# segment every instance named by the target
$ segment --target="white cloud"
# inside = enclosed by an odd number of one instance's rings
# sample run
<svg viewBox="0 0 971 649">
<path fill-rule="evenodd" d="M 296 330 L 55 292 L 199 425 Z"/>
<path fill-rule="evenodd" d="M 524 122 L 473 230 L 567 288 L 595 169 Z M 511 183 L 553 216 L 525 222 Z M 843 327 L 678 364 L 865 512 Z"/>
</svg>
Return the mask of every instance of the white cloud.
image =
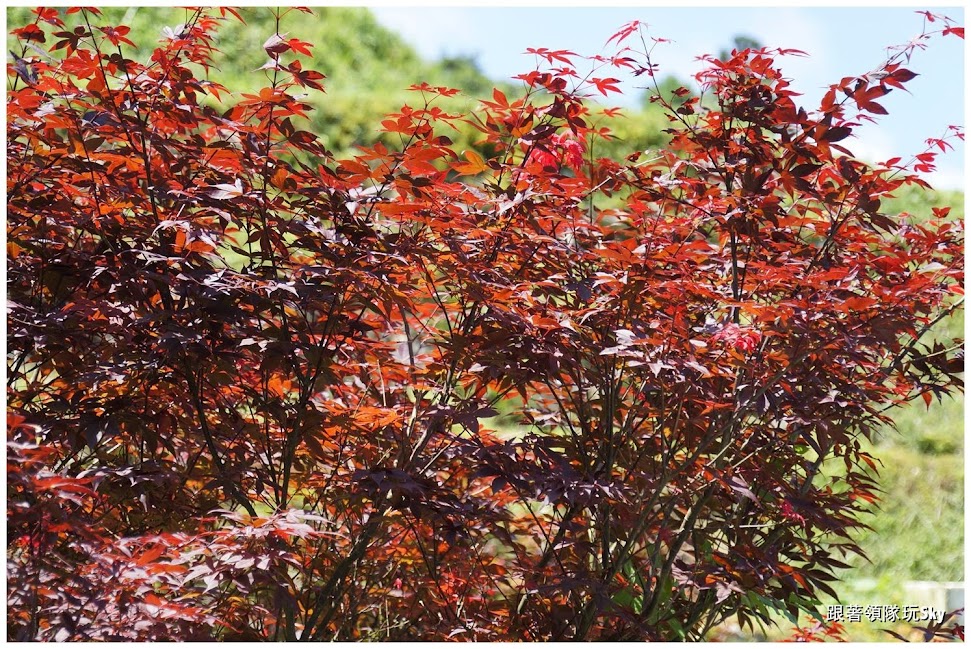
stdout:
<svg viewBox="0 0 971 649">
<path fill-rule="evenodd" d="M 946 168 L 942 166 L 936 171 L 927 175 L 925 179 L 930 185 L 936 189 L 945 190 L 954 190 L 965 191 L 964 173 L 960 168 L 947 166 Z"/>
<path fill-rule="evenodd" d="M 854 136 L 841 143 L 851 150 L 856 158 L 870 163 L 883 162 L 895 156 L 904 157 L 908 152 L 902 152 L 895 148 L 894 139 L 887 133 L 886 129 L 881 129 L 874 125 L 865 124 L 855 129 Z"/>
<path fill-rule="evenodd" d="M 410 7 L 381 6 L 371 7 L 371 11 L 382 25 L 396 32 L 418 51 L 423 58 L 433 60 L 445 54 L 456 54 L 455 43 L 472 43 L 475 39 L 475 31 L 467 11 L 460 7 L 441 7 L 431 11 Z"/>
<path fill-rule="evenodd" d="M 870 163 L 883 162 L 894 157 L 901 157 L 904 163 L 910 161 L 913 155 L 921 151 L 901 150 L 900 139 L 890 126 L 875 124 L 864 124 L 856 129 L 853 137 L 843 142 L 853 153 L 856 158 Z M 964 176 L 963 167 L 959 152 L 949 152 L 945 154 L 940 154 L 935 163 L 936 171 L 919 175 L 936 189 L 949 190 L 955 189 L 964 191 Z"/>
</svg>

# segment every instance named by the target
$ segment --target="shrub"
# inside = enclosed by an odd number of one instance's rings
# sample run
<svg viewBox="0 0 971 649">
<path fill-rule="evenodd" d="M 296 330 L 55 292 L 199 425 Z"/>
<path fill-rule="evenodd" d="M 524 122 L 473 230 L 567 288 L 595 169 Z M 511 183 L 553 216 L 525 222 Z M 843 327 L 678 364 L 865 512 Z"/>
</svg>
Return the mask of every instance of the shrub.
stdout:
<svg viewBox="0 0 971 649">
<path fill-rule="evenodd" d="M 871 457 L 859 446 L 896 404 L 953 390 L 962 367 L 959 342 L 924 347 L 920 335 L 957 306 L 963 278 L 962 229 L 941 211 L 920 226 L 881 214 L 881 200 L 920 180 L 935 152 L 869 166 L 843 146 L 861 119 L 885 112 L 876 100 L 914 77 L 902 64 L 929 31 L 869 74 L 832 85 L 817 111 L 800 109 L 775 63 L 786 51 L 743 50 L 699 74 L 704 93 L 669 108 L 671 147 L 615 160 L 590 156 L 594 141 L 610 134 L 587 95 L 614 93 L 611 66 L 654 75 L 641 27 L 633 22 L 610 39 L 622 49 L 583 78 L 572 68 L 585 59 L 567 51 L 534 50 L 550 67 L 522 75 L 523 96 L 495 92 L 472 114 L 449 114 L 435 104 L 457 90 L 415 85 L 415 101 L 380 124 L 401 146 L 376 145 L 337 160 L 300 123 L 309 109 L 298 93 L 322 89 L 323 77 L 301 64 L 312 46 L 279 33 L 266 35 L 272 85 L 234 100 L 208 75 L 213 34 L 233 10 L 197 11 L 142 63 L 126 57 L 128 27 L 97 24 L 96 10 L 36 9 L 36 22 L 13 29 L 24 49 L 9 67 L 8 120 L 8 635 L 16 640 L 363 639 L 697 639 L 731 613 L 749 625 L 776 610 L 811 610 L 854 545 L 857 517 L 876 497 Z M 451 150 L 450 129 L 471 122 L 489 155 Z M 501 409 L 521 425 L 515 435 L 500 435 L 481 424 Z M 599 208 L 605 196 L 623 207 Z"/>
</svg>

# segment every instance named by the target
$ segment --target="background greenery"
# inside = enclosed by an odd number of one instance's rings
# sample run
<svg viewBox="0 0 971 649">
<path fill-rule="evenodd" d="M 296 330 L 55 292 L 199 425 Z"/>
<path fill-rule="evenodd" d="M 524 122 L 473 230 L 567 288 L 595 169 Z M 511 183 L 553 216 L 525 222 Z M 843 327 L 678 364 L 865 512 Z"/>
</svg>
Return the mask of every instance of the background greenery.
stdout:
<svg viewBox="0 0 971 649">
<path fill-rule="evenodd" d="M 859 539 L 870 560 L 855 558 L 838 588 L 844 604 L 916 604 L 905 600 L 904 583 L 910 580 L 963 581 L 963 488 L 963 395 L 926 408 L 922 402 L 913 403 L 895 413 L 896 430 L 886 430 L 874 444 L 874 454 L 882 460 L 881 479 L 886 497 L 867 522 L 872 528 Z M 467 111 L 497 86 L 514 96 L 518 82 L 487 79 L 472 58 L 459 56 L 427 62 L 394 33 L 381 26 L 367 9 L 343 7 L 316 7 L 312 17 L 295 11 L 284 17 L 280 31 L 313 44 L 314 60 L 304 64 L 326 74 L 326 93 L 313 92 L 307 100 L 314 106 L 310 126 L 335 155 L 353 154 L 356 145 L 372 143 L 381 136 L 377 130 L 380 117 L 421 99 L 406 88 L 422 81 L 461 89 L 464 93 L 442 105 L 447 110 Z M 276 30 L 276 20 L 269 9 L 243 9 L 244 24 L 229 19 L 218 34 L 216 64 L 210 76 L 235 93 L 252 92 L 268 84 L 269 76 L 260 68 L 268 59 L 261 46 Z M 617 141 L 597 145 L 596 156 L 612 156 L 664 145 L 668 121 L 658 107 L 643 100 L 638 108 L 625 110 L 625 117 L 611 124 Z M 187 19 L 187 11 L 168 7 L 104 7 L 105 22 L 131 26 L 130 39 L 140 46 L 136 51 L 126 46 L 126 56 L 147 59 L 166 25 L 173 28 Z M 888 214 L 909 213 L 915 221 L 927 219 L 932 205 L 950 205 L 952 218 L 964 219 L 964 193 L 906 190 L 883 207 Z M 874 623 L 847 624 L 848 637 L 853 640 L 888 640 Z M 940 324 L 933 335 L 948 338 L 964 334 L 963 312 Z M 16 27 L 33 21 L 28 7 L 7 8 L 8 27 Z M 457 151 L 475 146 L 475 132 L 469 127 L 451 135 Z M 787 636 L 792 623 L 780 618 L 780 627 L 754 637 L 776 639 Z M 751 635 L 736 635 L 730 628 L 718 631 L 724 639 L 752 639 Z M 661 86 L 669 93 L 680 84 L 669 78 Z M 20 53 L 16 39 L 8 39 L 8 49 Z"/>
</svg>

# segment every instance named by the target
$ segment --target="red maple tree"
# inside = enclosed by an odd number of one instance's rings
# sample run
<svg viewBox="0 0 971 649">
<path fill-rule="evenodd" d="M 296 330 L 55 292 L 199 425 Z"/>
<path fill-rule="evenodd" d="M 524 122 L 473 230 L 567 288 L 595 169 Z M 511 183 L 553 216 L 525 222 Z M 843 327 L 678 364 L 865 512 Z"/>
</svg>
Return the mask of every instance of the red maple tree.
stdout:
<svg viewBox="0 0 971 649">
<path fill-rule="evenodd" d="M 444 640 L 697 639 L 731 614 L 747 625 L 777 610 L 812 610 L 851 551 L 859 513 L 876 499 L 872 459 L 859 442 L 888 421 L 888 407 L 960 387 L 961 342 L 924 344 L 922 335 L 957 308 L 963 280 L 963 225 L 939 211 L 920 226 L 881 211 L 881 202 L 903 186 L 918 184 L 937 151 L 875 165 L 854 158 L 845 143 L 862 119 L 885 112 L 877 101 L 915 76 L 902 63 L 934 33 L 929 30 L 868 75 L 840 80 L 813 111 L 799 106 L 770 49 L 738 51 L 698 75 L 704 93 L 668 105 L 671 145 L 615 161 L 593 155 L 610 122 L 590 98 L 616 91 L 615 78 L 578 75 L 581 62 L 655 74 L 640 24 L 615 33 L 616 56 L 586 59 L 568 51 L 532 50 L 550 66 L 521 76 L 524 94 L 510 99 L 498 90 L 471 114 L 452 114 L 436 105 L 456 90 L 415 85 L 416 101 L 380 123 L 401 144 L 364 146 L 353 158 L 336 159 L 300 123 L 312 107 L 298 94 L 322 87 L 323 75 L 302 66 L 310 44 L 277 33 L 267 37 L 271 85 L 238 98 L 200 73 L 211 65 L 213 34 L 235 10 L 198 11 L 143 62 L 126 57 L 128 27 L 98 24 L 98 10 L 37 8 L 35 22 L 12 30 L 24 47 L 8 66 L 8 637 L 15 640 L 396 639 Z M 481 131 L 481 149 L 453 151 L 449 128 L 465 121 Z M 516 423 L 516 433 L 489 428 L 499 411 Z M 962 35 L 949 20 L 932 15 L 948 34 Z"/>
</svg>

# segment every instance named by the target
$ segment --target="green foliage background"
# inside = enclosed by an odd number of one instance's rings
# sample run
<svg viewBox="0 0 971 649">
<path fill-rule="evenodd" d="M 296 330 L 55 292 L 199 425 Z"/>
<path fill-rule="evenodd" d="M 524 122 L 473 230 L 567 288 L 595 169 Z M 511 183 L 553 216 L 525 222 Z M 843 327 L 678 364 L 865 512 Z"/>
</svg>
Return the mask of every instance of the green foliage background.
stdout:
<svg viewBox="0 0 971 649">
<path fill-rule="evenodd" d="M 896 430 L 887 430 L 876 443 L 876 456 L 882 459 L 881 480 L 886 493 L 881 505 L 868 522 L 872 529 L 860 538 L 870 560 L 855 559 L 840 588 L 845 604 L 906 604 L 902 585 L 909 580 L 963 581 L 963 466 L 963 394 L 926 407 L 919 401 L 897 411 Z M 459 88 L 463 93 L 441 105 L 446 110 L 469 111 L 496 86 L 515 97 L 518 82 L 487 79 L 473 58 L 461 56 L 426 62 L 396 34 L 381 26 L 367 9 L 347 7 L 316 7 L 312 16 L 294 11 L 283 17 L 279 31 L 313 44 L 314 58 L 304 64 L 327 75 L 325 93 L 313 92 L 306 100 L 314 106 L 309 128 L 322 137 L 327 148 L 337 155 L 353 155 L 356 145 L 373 143 L 379 136 L 380 118 L 407 103 L 414 105 L 422 99 L 406 88 L 420 82 Z M 269 59 L 261 46 L 277 30 L 276 20 L 269 8 L 242 9 L 245 24 L 229 19 L 218 33 L 216 67 L 208 75 L 234 93 L 253 92 L 269 83 L 267 72 L 259 69 Z M 622 158 L 626 153 L 663 146 L 668 121 L 659 107 L 646 101 L 610 124 L 617 140 L 598 143 L 593 155 Z M 125 56 L 148 59 L 165 25 L 174 28 L 188 18 L 188 11 L 169 7 L 105 7 L 105 22 L 131 26 L 129 37 L 139 48 L 125 47 Z M 922 192 L 910 189 L 885 204 L 884 211 L 891 215 L 907 212 L 918 222 L 929 217 L 932 205 L 950 205 L 952 218 L 964 219 L 964 195 L 960 192 Z M 934 335 L 945 339 L 962 336 L 964 327 L 963 311 L 939 325 Z M 875 625 L 847 626 L 852 640 L 888 640 Z M 470 126 L 450 135 L 456 151 L 476 147 L 476 134 Z M 15 27 L 34 21 L 29 7 L 7 8 L 8 26 Z M 680 83 L 666 78 L 660 88 L 667 97 Z M 768 637 L 785 637 L 789 624 L 783 621 L 781 631 L 769 631 Z M 20 53 L 17 40 L 8 37 L 8 49 Z"/>
</svg>

